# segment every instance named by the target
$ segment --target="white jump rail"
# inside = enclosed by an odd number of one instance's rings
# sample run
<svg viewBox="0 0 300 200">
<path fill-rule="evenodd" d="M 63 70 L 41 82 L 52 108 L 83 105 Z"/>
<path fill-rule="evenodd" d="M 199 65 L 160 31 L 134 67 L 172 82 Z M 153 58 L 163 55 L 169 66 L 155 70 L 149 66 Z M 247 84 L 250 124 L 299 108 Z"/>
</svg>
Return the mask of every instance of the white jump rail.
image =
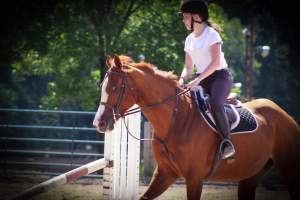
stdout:
<svg viewBox="0 0 300 200">
<path fill-rule="evenodd" d="M 107 166 L 107 160 L 106 162 L 104 158 L 97 160 L 70 171 L 64 174 L 62 174 L 46 181 L 32 187 L 22 192 L 16 196 L 10 199 L 15 200 L 21 200 L 28 199 L 41 193 L 45 192 L 51 188 L 52 188 L 71 182 L 75 181 L 79 178 L 99 170 L 102 169 Z"/>
</svg>

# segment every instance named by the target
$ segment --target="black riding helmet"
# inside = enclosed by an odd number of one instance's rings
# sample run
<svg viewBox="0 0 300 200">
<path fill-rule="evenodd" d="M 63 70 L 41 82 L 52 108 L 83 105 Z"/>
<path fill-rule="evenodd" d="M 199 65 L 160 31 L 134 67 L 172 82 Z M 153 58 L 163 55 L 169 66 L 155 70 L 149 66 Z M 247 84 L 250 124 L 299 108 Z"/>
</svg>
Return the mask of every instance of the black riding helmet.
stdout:
<svg viewBox="0 0 300 200">
<path fill-rule="evenodd" d="M 182 2 L 181 6 L 180 7 L 180 13 L 186 13 L 199 14 L 204 22 L 208 20 L 209 16 L 207 3 L 201 0 L 192 0 L 190 1 L 186 1 Z"/>
</svg>

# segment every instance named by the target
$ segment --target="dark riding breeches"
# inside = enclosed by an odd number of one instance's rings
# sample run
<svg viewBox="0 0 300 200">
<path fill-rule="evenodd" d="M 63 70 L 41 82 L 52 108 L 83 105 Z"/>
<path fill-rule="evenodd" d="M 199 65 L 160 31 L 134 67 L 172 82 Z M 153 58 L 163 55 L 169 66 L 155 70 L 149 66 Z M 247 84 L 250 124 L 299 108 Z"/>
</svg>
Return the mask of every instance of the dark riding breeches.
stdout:
<svg viewBox="0 0 300 200">
<path fill-rule="evenodd" d="M 219 111 L 223 106 L 227 98 L 231 91 L 233 84 L 233 79 L 231 73 L 228 69 L 222 69 L 216 71 L 208 77 L 201 81 L 200 85 L 204 88 L 205 92 L 207 92 L 210 96 L 210 105 L 213 113 L 215 113 Z"/>
</svg>

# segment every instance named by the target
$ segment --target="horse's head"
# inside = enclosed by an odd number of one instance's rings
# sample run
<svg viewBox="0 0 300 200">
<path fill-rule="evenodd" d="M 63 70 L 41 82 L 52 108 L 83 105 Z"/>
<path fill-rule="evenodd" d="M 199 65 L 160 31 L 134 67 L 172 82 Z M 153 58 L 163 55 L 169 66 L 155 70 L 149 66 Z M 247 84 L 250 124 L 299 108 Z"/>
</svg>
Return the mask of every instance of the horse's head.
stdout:
<svg viewBox="0 0 300 200">
<path fill-rule="evenodd" d="M 101 85 L 101 101 L 93 122 L 93 126 L 97 128 L 98 132 L 104 132 L 113 129 L 115 121 L 123 115 L 135 102 L 134 95 L 131 87 L 129 82 L 128 75 L 125 70 L 125 66 L 124 63 L 132 62 L 129 57 L 121 56 L 115 56 L 111 57 L 107 56 L 106 63 L 109 68 Z"/>
</svg>

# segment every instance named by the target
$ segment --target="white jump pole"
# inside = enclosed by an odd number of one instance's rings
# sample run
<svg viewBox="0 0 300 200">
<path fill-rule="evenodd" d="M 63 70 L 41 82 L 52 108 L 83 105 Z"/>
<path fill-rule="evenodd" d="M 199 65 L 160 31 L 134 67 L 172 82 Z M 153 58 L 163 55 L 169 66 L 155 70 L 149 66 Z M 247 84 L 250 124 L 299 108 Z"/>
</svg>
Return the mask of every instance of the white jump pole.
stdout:
<svg viewBox="0 0 300 200">
<path fill-rule="evenodd" d="M 71 182 L 75 181 L 79 178 L 104 168 L 105 166 L 106 168 L 107 162 L 104 158 L 97 160 L 70 171 L 64 174 L 62 174 L 46 181 L 32 187 L 22 192 L 16 196 L 11 199 L 14 200 L 19 200 L 17 199 L 23 200 L 28 199 L 34 196 L 44 192 L 52 188 Z"/>
<path fill-rule="evenodd" d="M 124 124 L 123 119 L 120 119 L 115 125 L 114 130 L 110 132 L 105 134 L 105 145 L 104 156 L 106 160 L 113 161 L 113 166 L 104 169 L 103 178 L 103 195 L 104 199 L 108 199 L 121 200 L 125 199 L 128 200 L 133 200 L 138 199 L 139 193 L 139 175 L 140 153 L 140 141 L 132 137 L 127 131 L 126 125 L 127 126 L 131 134 L 135 136 L 136 138 L 140 138 L 141 124 L 141 113 L 136 113 L 125 118 L 126 127 Z"/>
</svg>

